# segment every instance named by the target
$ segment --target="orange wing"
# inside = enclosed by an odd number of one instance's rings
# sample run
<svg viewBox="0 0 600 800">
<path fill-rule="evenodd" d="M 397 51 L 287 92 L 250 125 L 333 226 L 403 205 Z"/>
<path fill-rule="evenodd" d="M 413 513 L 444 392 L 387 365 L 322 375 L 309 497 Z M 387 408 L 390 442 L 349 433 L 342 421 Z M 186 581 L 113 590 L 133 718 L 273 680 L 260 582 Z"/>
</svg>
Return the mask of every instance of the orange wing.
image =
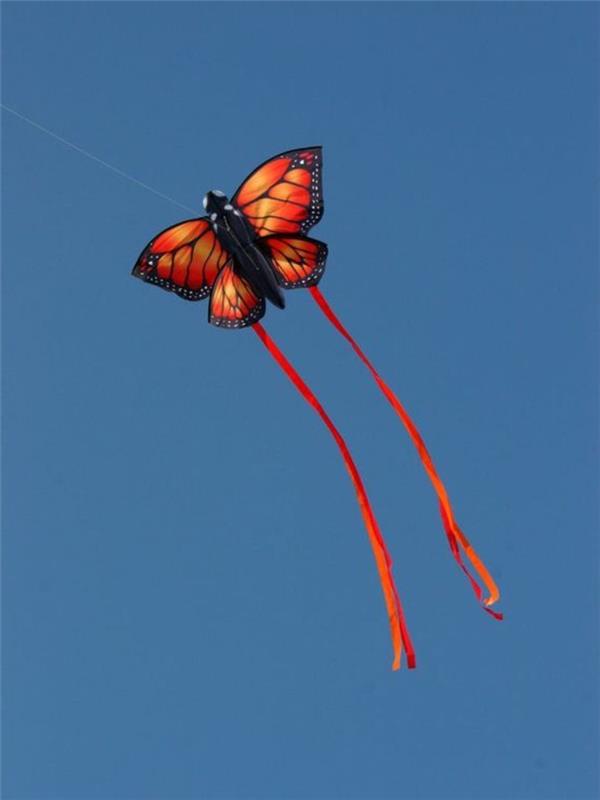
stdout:
<svg viewBox="0 0 600 800">
<path fill-rule="evenodd" d="M 286 234 L 297 233 L 304 234 L 321 219 L 323 212 L 322 179 L 322 147 L 312 147 L 283 153 L 270 159 L 256 169 L 239 188 L 231 201 L 245 216 L 260 237 L 278 233 Z"/>
<path fill-rule="evenodd" d="M 219 274 L 212 290 L 209 309 L 209 322 L 219 327 L 232 328 L 241 328 L 252 325 L 260 319 L 265 313 L 265 299 L 255 292 L 247 281 L 235 271 L 233 261 L 229 261 L 223 268 Z"/>
<path fill-rule="evenodd" d="M 268 253 L 278 281 L 286 289 L 302 288 L 314 286 L 318 283 L 324 271 L 328 250 L 327 245 L 320 241 L 305 237 L 296 237 L 275 235 L 263 238 L 260 242 L 262 249 Z"/>
<path fill-rule="evenodd" d="M 179 296 L 185 299 L 194 301 L 203 299 L 209 294 L 218 274 L 230 257 L 229 253 L 222 247 L 206 218 L 201 218 L 184 221 L 163 231 L 150 242 L 142 252 L 133 269 L 132 274 L 147 282 L 155 284 L 166 290 L 175 292 Z"/>
</svg>

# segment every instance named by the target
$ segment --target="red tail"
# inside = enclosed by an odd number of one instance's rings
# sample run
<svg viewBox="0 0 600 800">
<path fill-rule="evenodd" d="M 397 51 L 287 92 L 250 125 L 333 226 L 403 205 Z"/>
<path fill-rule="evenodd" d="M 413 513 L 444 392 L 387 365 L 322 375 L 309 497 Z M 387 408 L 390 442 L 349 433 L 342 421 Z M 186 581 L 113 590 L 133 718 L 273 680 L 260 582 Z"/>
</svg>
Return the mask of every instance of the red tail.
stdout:
<svg viewBox="0 0 600 800">
<path fill-rule="evenodd" d="M 359 505 L 377 564 L 390 622 L 391 632 L 394 653 L 393 670 L 400 669 L 402 647 L 406 650 L 408 668 L 414 668 L 416 664 L 414 649 L 407 628 L 402 608 L 392 574 L 392 562 L 372 509 L 361 477 L 343 438 L 314 394 L 264 329 L 260 323 L 255 323 L 253 329 L 271 355 L 307 402 L 312 406 L 329 430 L 339 449 L 355 489 Z"/>
<path fill-rule="evenodd" d="M 453 556 L 468 578 L 479 601 L 484 603 L 483 608 L 496 619 L 501 619 L 503 615 L 488 608 L 499 599 L 500 594 L 497 586 L 487 569 L 460 528 L 455 518 L 446 489 L 439 476 L 423 440 L 417 429 L 403 406 L 397 397 L 379 375 L 360 347 L 334 313 L 317 286 L 309 288 L 316 303 L 330 322 L 350 344 L 357 355 L 366 366 L 382 392 L 402 421 L 417 450 L 439 500 L 440 514 Z M 482 589 L 463 561 L 460 551 L 459 545 L 490 594 L 484 600 Z"/>
</svg>

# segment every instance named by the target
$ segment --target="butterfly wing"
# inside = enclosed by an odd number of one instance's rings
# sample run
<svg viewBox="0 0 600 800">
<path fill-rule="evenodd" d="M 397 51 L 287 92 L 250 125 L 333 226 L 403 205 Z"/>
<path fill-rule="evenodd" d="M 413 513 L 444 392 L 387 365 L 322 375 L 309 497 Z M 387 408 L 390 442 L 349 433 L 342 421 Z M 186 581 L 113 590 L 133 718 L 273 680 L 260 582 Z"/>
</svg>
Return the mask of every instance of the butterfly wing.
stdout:
<svg viewBox="0 0 600 800">
<path fill-rule="evenodd" d="M 236 272 L 233 260 L 229 260 L 219 273 L 212 289 L 209 308 L 209 322 L 218 327 L 233 328 L 241 328 L 252 325 L 263 317 L 265 310 L 265 299 L 254 290 L 246 279 Z"/>
<path fill-rule="evenodd" d="M 286 289 L 305 288 L 317 285 L 324 271 L 328 250 L 326 243 L 306 237 L 274 235 L 260 239 L 260 248 L 268 255 L 279 284 Z"/>
<path fill-rule="evenodd" d="M 220 271 L 231 256 L 220 244 L 207 218 L 198 218 L 184 221 L 166 229 L 156 236 L 143 250 L 132 271 L 133 275 L 175 293 L 184 299 L 192 301 L 200 300 L 208 296 Z"/>
<path fill-rule="evenodd" d="M 259 237 L 275 234 L 304 234 L 321 219 L 323 213 L 322 176 L 322 147 L 310 147 L 282 153 L 264 162 L 239 187 L 232 199 L 232 203 L 243 213 Z"/>
</svg>

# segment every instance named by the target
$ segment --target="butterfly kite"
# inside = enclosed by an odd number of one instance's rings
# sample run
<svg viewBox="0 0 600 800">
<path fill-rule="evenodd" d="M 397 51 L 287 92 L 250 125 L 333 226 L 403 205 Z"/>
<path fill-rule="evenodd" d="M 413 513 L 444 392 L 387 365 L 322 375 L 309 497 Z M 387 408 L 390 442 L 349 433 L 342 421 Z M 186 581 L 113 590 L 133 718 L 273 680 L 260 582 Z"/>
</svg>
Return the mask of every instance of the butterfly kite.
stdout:
<svg viewBox="0 0 600 800">
<path fill-rule="evenodd" d="M 370 503 L 363 482 L 345 441 L 317 398 L 259 322 L 266 312 L 266 299 L 282 310 L 286 306 L 283 290 L 306 288 L 328 320 L 349 343 L 403 423 L 416 448 L 437 495 L 442 523 L 454 558 L 467 577 L 482 607 L 496 619 L 503 616 L 490 608 L 500 598 L 497 586 L 456 521 L 447 492 L 419 433 L 403 406 L 333 311 L 317 286 L 324 272 L 328 251 L 327 245 L 306 235 L 323 215 L 322 172 L 322 147 L 308 147 L 282 153 L 266 161 L 250 174 L 229 200 L 221 191 L 209 191 L 203 201 L 205 216 L 180 222 L 157 234 L 143 250 L 133 269 L 133 275 L 192 302 L 209 297 L 208 311 L 209 323 L 222 328 L 237 329 L 250 327 L 297 389 L 318 414 L 336 442 L 353 483 L 380 577 L 390 623 L 394 656 L 393 668 L 398 670 L 404 648 L 409 669 L 416 666 L 415 654 L 392 574 L 392 562 Z M 485 598 L 481 583 L 488 590 Z"/>
</svg>

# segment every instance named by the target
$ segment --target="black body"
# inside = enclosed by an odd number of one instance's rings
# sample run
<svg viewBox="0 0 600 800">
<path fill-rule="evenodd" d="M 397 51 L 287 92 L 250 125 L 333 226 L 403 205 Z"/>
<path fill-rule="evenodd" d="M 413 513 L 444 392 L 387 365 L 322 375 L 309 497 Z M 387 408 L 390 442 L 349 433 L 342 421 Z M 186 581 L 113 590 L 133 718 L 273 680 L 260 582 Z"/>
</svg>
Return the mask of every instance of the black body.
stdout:
<svg viewBox="0 0 600 800">
<path fill-rule="evenodd" d="M 243 215 L 231 204 L 222 192 L 207 192 L 204 202 L 205 209 L 209 212 L 211 225 L 222 247 L 232 255 L 236 272 L 246 279 L 256 293 L 265 297 L 281 309 L 285 308 L 285 300 L 269 261 L 260 248 L 259 241 L 255 231 Z"/>
</svg>

